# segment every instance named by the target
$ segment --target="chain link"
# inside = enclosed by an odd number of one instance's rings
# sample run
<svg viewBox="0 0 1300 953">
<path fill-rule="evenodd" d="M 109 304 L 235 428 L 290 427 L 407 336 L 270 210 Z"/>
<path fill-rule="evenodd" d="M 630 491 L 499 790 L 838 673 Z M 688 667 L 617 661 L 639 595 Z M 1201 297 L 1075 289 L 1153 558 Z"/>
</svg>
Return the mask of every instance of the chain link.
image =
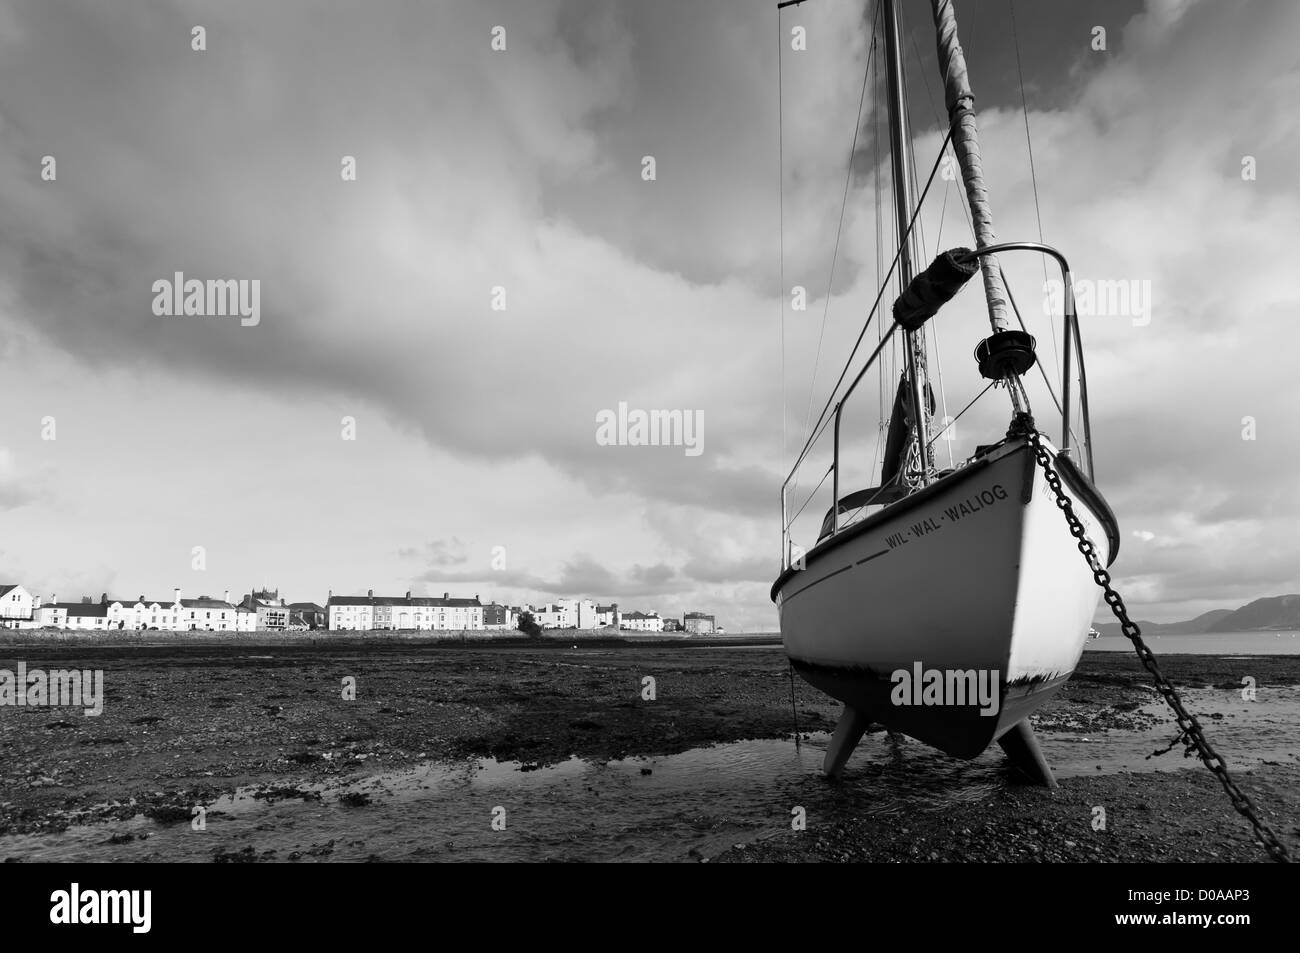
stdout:
<svg viewBox="0 0 1300 953">
<path fill-rule="evenodd" d="M 1273 860 L 1285 863 L 1291 862 L 1287 850 L 1267 824 L 1260 819 L 1248 797 L 1242 792 L 1230 776 L 1224 761 L 1210 745 L 1198 721 L 1185 707 L 1174 686 L 1161 671 L 1154 655 L 1142 639 L 1139 626 L 1130 619 L 1121 596 L 1111 585 L 1111 576 L 1100 560 L 1095 546 L 1075 512 L 1071 499 L 1066 495 L 1049 453 L 1042 443 L 1040 433 L 1030 428 L 1026 433 L 1038 464 L 1044 473 L 1057 505 L 1062 511 L 1098 586 L 1103 589 L 1105 601 L 1121 624 L 1122 632 L 1132 642 L 1140 660 L 1152 677 L 1158 691 L 1173 710 L 1180 730 L 1179 736 L 1189 754 L 1194 749 L 1200 758 L 1221 783 L 1236 810 L 1250 822 L 1258 839 Z"/>
</svg>

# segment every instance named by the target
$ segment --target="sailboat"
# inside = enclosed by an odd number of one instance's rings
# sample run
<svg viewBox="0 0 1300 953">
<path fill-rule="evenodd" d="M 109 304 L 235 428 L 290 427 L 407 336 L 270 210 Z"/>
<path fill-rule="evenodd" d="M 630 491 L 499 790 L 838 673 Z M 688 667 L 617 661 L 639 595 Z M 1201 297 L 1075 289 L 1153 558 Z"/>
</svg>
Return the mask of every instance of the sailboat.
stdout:
<svg viewBox="0 0 1300 953">
<path fill-rule="evenodd" d="M 1035 782 L 1056 785 L 1030 727 L 1029 716 L 1060 691 L 1079 661 L 1101 595 L 1059 502 L 1067 499 L 1103 565 L 1111 565 L 1119 552 L 1119 525 L 1095 482 L 1086 380 L 1069 264 L 1061 252 L 1041 242 L 996 242 L 972 98 L 952 0 L 931 0 L 949 127 L 947 139 L 959 164 L 976 246 L 945 251 L 923 270 L 914 271 L 914 199 L 897 0 L 880 0 L 898 250 L 894 263 L 902 290 L 892 306 L 892 323 L 855 377 L 842 376 L 782 488 L 782 569 L 772 588 L 785 650 L 798 675 L 845 706 L 825 754 L 824 773 L 839 775 L 869 725 L 879 724 L 961 759 L 975 758 L 995 741 Z M 981 376 L 1010 398 L 1007 430 L 993 433 L 970 457 L 941 470 L 932 454 L 934 399 L 927 373 L 925 327 L 978 270 L 992 330 L 974 349 Z M 1013 252 L 1044 254 L 1059 266 L 1063 281 L 1064 352 L 1061 385 L 1059 442 L 1038 430 L 1023 379 L 1036 363 L 1035 340 L 1024 327 L 1013 328 L 999 256 Z M 843 409 L 892 336 L 900 331 L 906 358 L 889 417 L 879 485 L 843 492 L 840 424 Z M 805 550 L 792 539 L 789 494 L 799 472 L 830 439 L 832 498 L 816 542 Z M 1076 447 L 1071 389 L 1077 380 L 1082 439 Z M 1054 489 L 1045 462 L 1058 475 Z"/>
</svg>

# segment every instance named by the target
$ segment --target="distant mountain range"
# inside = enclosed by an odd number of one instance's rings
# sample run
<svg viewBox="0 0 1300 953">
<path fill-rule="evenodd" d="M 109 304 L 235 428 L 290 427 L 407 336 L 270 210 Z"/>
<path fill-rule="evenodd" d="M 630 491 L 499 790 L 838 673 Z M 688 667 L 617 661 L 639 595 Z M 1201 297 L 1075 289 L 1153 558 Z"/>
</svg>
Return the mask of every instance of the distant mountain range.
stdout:
<svg viewBox="0 0 1300 953">
<path fill-rule="evenodd" d="M 1213 610 L 1186 621 L 1164 624 L 1141 621 L 1137 622 L 1144 634 L 1180 635 L 1268 630 L 1289 630 L 1300 629 L 1300 595 L 1293 594 L 1258 599 L 1235 610 Z M 1104 637 L 1122 635 L 1119 623 L 1105 623 L 1095 626 Z"/>
</svg>

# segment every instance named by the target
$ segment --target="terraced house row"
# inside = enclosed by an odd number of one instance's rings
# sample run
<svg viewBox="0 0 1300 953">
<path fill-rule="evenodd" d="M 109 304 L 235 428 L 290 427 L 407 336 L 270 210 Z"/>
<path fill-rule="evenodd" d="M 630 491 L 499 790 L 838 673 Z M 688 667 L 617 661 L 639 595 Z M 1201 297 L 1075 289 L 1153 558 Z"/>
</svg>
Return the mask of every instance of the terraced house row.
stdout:
<svg viewBox="0 0 1300 953">
<path fill-rule="evenodd" d="M 493 605 L 485 608 L 476 594 L 473 598 L 452 598 L 448 592 L 441 597 L 413 597 L 409 590 L 404 596 L 375 596 L 372 589 L 364 596 L 334 596 L 331 592 L 326 607 L 328 629 L 333 630 L 428 630 L 463 631 L 515 627 L 507 612 L 492 611 L 485 616 L 485 609 L 500 610 L 507 607 Z"/>
<path fill-rule="evenodd" d="M 203 595 L 193 599 L 181 599 L 180 589 L 174 589 L 172 598 L 150 599 L 142 595 L 135 598 L 109 598 L 105 592 L 96 602 L 87 596 L 78 602 L 59 602 L 53 595 L 48 603 L 23 591 L 26 612 L 16 611 L 8 619 L 11 628 L 55 628 L 99 631 L 152 629 L 178 631 L 256 631 L 258 614 L 250 608 L 230 603 L 228 590 L 219 599 Z M 20 587 L 13 586 L 6 595 L 12 597 Z M 16 610 L 15 599 L 9 601 Z"/>
<path fill-rule="evenodd" d="M 324 626 L 324 609 L 311 603 L 286 603 L 273 592 L 253 592 L 240 603 L 232 603 L 228 589 L 219 599 L 204 594 L 192 599 L 182 598 L 180 588 L 174 589 L 171 598 L 150 599 L 142 595 L 132 598 L 111 598 L 104 592 L 97 600 L 88 596 L 76 602 L 59 602 L 53 594 L 47 603 L 18 584 L 0 585 L 0 628 L 50 628 L 97 631 L 134 630 L 251 632 L 263 630 L 320 628 Z"/>
<path fill-rule="evenodd" d="M 0 584 L 0 628 L 52 628 L 96 631 L 137 630 L 242 632 L 327 629 L 337 631 L 406 630 L 445 631 L 516 630 L 521 613 L 528 612 L 542 629 L 613 629 L 646 633 L 675 632 L 707 635 L 719 630 L 710 614 L 688 612 L 682 621 L 662 617 L 656 612 L 621 612 L 617 603 L 602 606 L 588 599 L 563 599 L 537 607 L 482 603 L 477 593 L 473 598 L 411 596 L 376 596 L 372 589 L 364 596 L 335 596 L 331 591 L 325 607 L 311 603 L 287 603 L 276 590 L 253 590 L 238 603 L 232 603 L 229 589 L 219 598 L 202 595 L 187 600 L 176 587 L 171 598 L 151 599 L 142 595 L 135 598 L 84 597 L 78 602 L 43 601 L 18 584 Z"/>
</svg>

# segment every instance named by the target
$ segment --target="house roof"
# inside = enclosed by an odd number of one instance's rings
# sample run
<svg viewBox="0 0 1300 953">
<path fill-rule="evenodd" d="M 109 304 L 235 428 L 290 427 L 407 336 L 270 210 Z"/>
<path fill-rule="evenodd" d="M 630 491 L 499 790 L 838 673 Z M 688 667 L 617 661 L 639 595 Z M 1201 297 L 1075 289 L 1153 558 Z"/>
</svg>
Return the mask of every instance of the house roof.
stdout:
<svg viewBox="0 0 1300 953">
<path fill-rule="evenodd" d="M 320 612 L 324 611 L 324 607 L 311 602 L 296 602 L 289 605 L 292 610 L 303 612 Z"/>
<path fill-rule="evenodd" d="M 699 612 L 687 612 L 683 615 L 685 619 L 715 620 L 713 615 Z"/>
<path fill-rule="evenodd" d="M 181 599 L 181 605 L 186 608 L 204 608 L 233 609 L 234 606 L 227 602 L 208 597 L 201 597 L 197 599 Z"/>
<path fill-rule="evenodd" d="M 476 598 L 444 598 L 364 596 L 334 596 L 329 599 L 328 606 L 391 606 L 414 607 L 449 607 L 458 608 L 481 607 L 481 602 Z"/>
<path fill-rule="evenodd" d="M 7 594 L 14 589 L 18 588 L 18 584 L 7 584 L 5 585 L 0 585 L 0 596 Z"/>
<path fill-rule="evenodd" d="M 68 617 L 107 617 L 109 605 L 102 603 L 73 603 L 71 604 L 60 604 L 60 608 L 66 606 Z"/>
</svg>

